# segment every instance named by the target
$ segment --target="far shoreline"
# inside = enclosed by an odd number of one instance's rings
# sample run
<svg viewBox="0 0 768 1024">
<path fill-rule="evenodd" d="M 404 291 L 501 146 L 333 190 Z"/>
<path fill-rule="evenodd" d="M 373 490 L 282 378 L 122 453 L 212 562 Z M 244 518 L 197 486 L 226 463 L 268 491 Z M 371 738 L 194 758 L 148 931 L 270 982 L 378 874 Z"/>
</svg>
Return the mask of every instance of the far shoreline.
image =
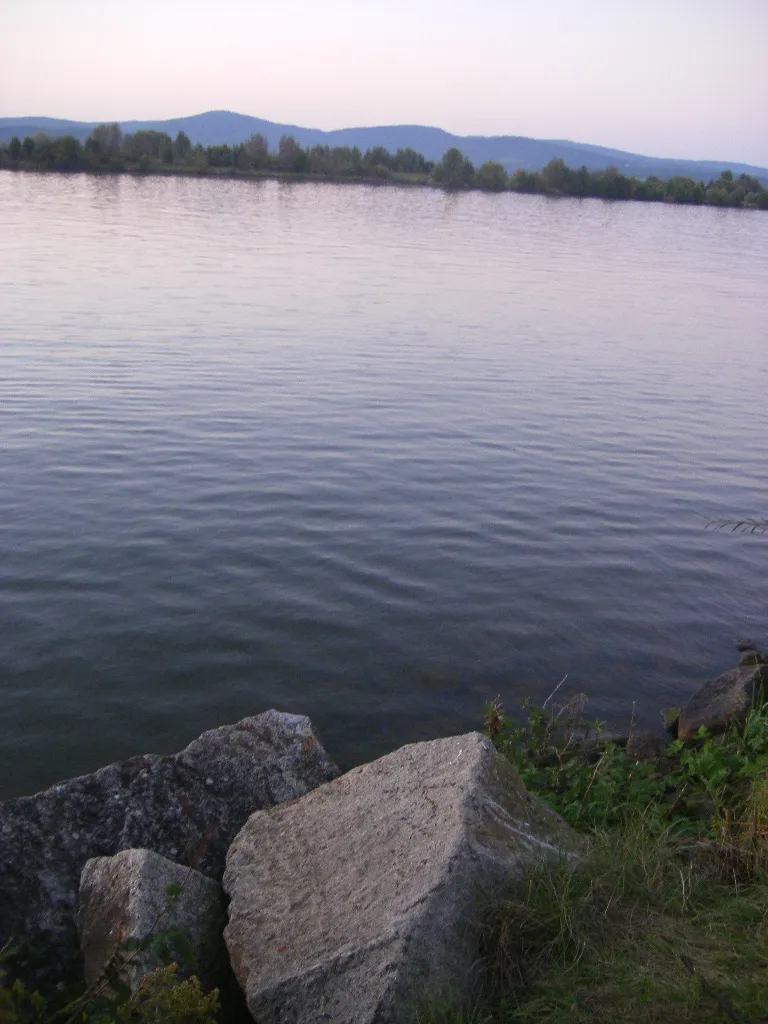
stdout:
<svg viewBox="0 0 768 1024">
<path fill-rule="evenodd" d="M 471 187 L 456 189 L 428 179 L 414 180 L 408 176 L 379 179 L 365 176 L 349 177 L 335 177 L 327 175 L 284 172 L 255 172 L 232 168 L 209 168 L 199 169 L 183 168 L 142 170 L 135 168 L 77 168 L 71 169 L 45 168 L 0 167 L 0 174 L 4 171 L 19 174 L 97 177 L 127 177 L 133 179 L 162 178 L 168 179 L 177 178 L 239 182 L 275 182 L 285 184 L 311 184 L 381 188 L 426 189 L 452 195 L 479 193 L 489 195 L 509 194 L 522 197 L 539 197 L 551 200 L 568 200 L 628 203 L 647 205 L 758 212 L 764 208 L 756 206 L 730 206 L 711 203 L 693 203 L 661 197 L 652 199 L 633 197 L 578 195 L 552 189 L 539 192 L 526 191 L 515 189 L 493 190 Z"/>
<path fill-rule="evenodd" d="M 141 131 L 123 136 L 118 124 L 98 125 L 83 145 L 71 134 L 54 138 L 44 135 L 28 136 L 22 141 L 16 136 L 0 147 L 0 170 L 48 174 L 125 174 L 135 177 L 175 177 L 257 181 L 301 182 L 432 188 L 451 193 L 474 191 L 541 195 L 551 198 L 589 198 L 684 205 L 768 210 L 768 191 L 758 179 L 726 170 L 708 184 L 679 174 L 664 181 L 652 175 L 645 179 L 625 176 L 613 165 L 599 171 L 568 167 L 562 158 L 554 158 L 540 171 L 515 170 L 511 175 L 500 162 L 489 160 L 477 168 L 456 148 L 449 149 L 437 163 L 410 149 L 399 149 L 394 155 L 379 145 L 362 153 L 357 147 L 313 147 L 305 150 L 290 136 L 282 136 L 277 151 L 270 151 L 265 137 L 256 135 L 237 145 L 193 146 L 183 131 L 173 140 L 163 132 Z"/>
</svg>

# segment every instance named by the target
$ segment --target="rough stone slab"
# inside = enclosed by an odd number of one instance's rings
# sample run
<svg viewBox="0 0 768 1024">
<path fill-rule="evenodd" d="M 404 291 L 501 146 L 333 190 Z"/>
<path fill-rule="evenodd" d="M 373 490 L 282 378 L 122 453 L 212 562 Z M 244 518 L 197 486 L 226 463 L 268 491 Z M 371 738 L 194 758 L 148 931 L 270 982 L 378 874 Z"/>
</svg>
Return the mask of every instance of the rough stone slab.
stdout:
<svg viewBox="0 0 768 1024">
<path fill-rule="evenodd" d="M 93 984 L 101 977 L 109 960 L 128 938 L 140 940 L 164 930 L 179 929 L 189 941 L 194 965 L 182 972 L 188 976 L 195 973 L 206 991 L 219 986 L 226 961 L 222 933 L 226 918 L 223 892 L 218 882 L 190 868 L 185 868 L 147 849 L 129 849 L 111 857 L 99 857 L 88 860 L 81 874 L 77 914 L 77 922 L 87 984 Z M 126 963 L 120 974 L 133 993 L 137 990 L 143 977 L 161 964 L 149 950 L 125 953 Z M 182 887 L 179 896 L 170 903 L 165 888 L 169 883 Z"/>
<path fill-rule="evenodd" d="M 678 739 L 689 740 L 703 724 L 712 733 L 722 732 L 732 723 L 743 723 L 751 709 L 758 699 L 761 691 L 768 693 L 768 671 L 765 666 L 739 666 L 706 683 L 693 695 L 680 713 L 677 729 Z"/>
<path fill-rule="evenodd" d="M 515 769 L 478 733 L 411 745 L 353 771 L 291 803 L 252 815 L 229 849 L 223 885 L 231 900 L 225 938 L 233 969 L 245 993 L 250 1013 L 261 1024 L 380 1024 L 409 1021 L 427 989 L 469 982 L 478 957 L 478 937 L 472 926 L 480 895 L 523 871 L 532 861 L 579 849 L 580 840 L 559 817 L 527 792 Z"/>
<path fill-rule="evenodd" d="M 643 729 L 634 729 L 628 737 L 625 750 L 628 756 L 637 761 L 651 763 L 655 763 L 665 756 L 667 750 L 668 740 L 649 730 Z"/>
<path fill-rule="evenodd" d="M 82 869 L 88 859 L 140 846 L 220 880 L 229 843 L 254 810 L 297 797 L 338 774 L 306 717 L 270 711 L 205 733 L 178 754 L 169 756 L 145 755 L 105 767 L 95 773 L 66 781 L 38 794 L 0 803 L 0 946 L 8 939 L 26 939 L 44 958 L 47 966 L 27 975 L 27 980 L 44 988 L 78 971 L 81 963 L 73 910 Z"/>
</svg>

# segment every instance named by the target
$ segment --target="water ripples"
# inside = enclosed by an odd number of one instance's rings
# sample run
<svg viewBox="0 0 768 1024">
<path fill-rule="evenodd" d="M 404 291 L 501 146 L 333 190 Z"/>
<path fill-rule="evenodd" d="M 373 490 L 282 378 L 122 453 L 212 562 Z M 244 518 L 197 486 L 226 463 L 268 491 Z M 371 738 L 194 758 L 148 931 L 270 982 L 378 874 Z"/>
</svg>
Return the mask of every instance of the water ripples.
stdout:
<svg viewBox="0 0 768 1024">
<path fill-rule="evenodd" d="M 547 693 L 563 675 L 592 695 L 592 713 L 620 719 L 636 699 L 646 720 L 731 662 L 733 635 L 766 635 L 765 540 L 703 529 L 707 517 L 766 513 L 768 417 L 761 398 L 768 383 L 768 222 L 758 213 L 385 188 L 381 187 L 0 174 L 0 201 L 10 243 L 0 253 L 0 713 L 0 795 L 23 792 L 124 755 L 176 748 L 205 728 L 272 706 L 311 713 L 334 755 L 347 765 L 407 741 L 477 724 L 482 701 L 500 691 L 508 704 Z"/>
</svg>

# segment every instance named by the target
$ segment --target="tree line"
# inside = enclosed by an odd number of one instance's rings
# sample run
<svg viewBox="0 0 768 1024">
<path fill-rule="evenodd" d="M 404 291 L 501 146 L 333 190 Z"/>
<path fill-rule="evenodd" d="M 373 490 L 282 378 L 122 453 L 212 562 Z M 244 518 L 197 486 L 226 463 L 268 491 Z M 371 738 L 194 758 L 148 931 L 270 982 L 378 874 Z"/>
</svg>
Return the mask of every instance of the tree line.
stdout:
<svg viewBox="0 0 768 1024">
<path fill-rule="evenodd" d="M 449 149 L 438 163 L 407 147 L 393 154 L 380 145 L 362 152 L 358 147 L 301 146 L 291 135 L 282 135 L 276 150 L 270 150 L 266 137 L 258 133 L 237 145 L 194 146 L 182 130 L 172 139 L 167 133 L 144 129 L 123 135 L 118 124 L 99 124 L 83 144 L 71 134 L 55 138 L 41 134 L 20 139 L 15 136 L 0 148 L 0 168 L 45 171 L 123 171 L 147 173 L 188 173 L 257 176 L 281 175 L 329 180 L 359 180 L 438 185 L 451 190 L 473 189 L 587 197 L 768 209 L 768 190 L 753 176 L 723 171 L 720 177 L 705 184 L 686 176 L 675 176 L 664 181 L 652 175 L 643 180 L 621 174 L 614 165 L 600 171 L 569 168 L 561 158 L 552 159 L 540 172 L 518 170 L 510 175 L 498 161 L 487 161 L 477 168 L 458 148 Z"/>
</svg>

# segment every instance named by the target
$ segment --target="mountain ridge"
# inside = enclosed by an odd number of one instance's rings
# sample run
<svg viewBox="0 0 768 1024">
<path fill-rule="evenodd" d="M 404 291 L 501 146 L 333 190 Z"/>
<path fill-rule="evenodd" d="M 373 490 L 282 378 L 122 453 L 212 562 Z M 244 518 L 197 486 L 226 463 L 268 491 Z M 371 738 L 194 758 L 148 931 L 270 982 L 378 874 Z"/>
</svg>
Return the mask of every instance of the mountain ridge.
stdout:
<svg viewBox="0 0 768 1024">
<path fill-rule="evenodd" d="M 124 133 L 147 129 L 166 132 L 173 137 L 179 131 L 185 131 L 193 144 L 214 145 L 241 143 L 254 133 L 264 134 L 271 148 L 276 148 L 282 134 L 291 134 L 300 145 L 358 146 L 362 150 L 381 144 L 392 152 L 409 146 L 430 160 L 439 161 L 448 148 L 456 146 L 477 166 L 488 160 L 498 160 L 510 173 L 518 169 L 529 171 L 539 170 L 554 157 L 561 157 L 573 168 L 585 164 L 590 171 L 601 170 L 612 163 L 623 174 L 640 178 L 655 175 L 662 178 L 683 175 L 699 180 L 717 177 L 722 170 L 729 169 L 736 174 L 747 173 L 768 184 L 768 169 L 738 161 L 692 160 L 677 158 L 651 157 L 614 148 L 562 139 L 542 139 L 512 135 L 493 136 L 475 135 L 459 136 L 437 127 L 417 125 L 386 125 L 345 128 L 327 131 L 295 125 L 278 123 L 230 111 L 219 110 L 164 120 L 132 120 L 119 122 Z M 43 117 L 0 117 L 0 143 L 7 142 L 14 134 L 21 138 L 42 131 L 50 135 L 72 134 L 83 142 L 98 123 Z"/>
</svg>

